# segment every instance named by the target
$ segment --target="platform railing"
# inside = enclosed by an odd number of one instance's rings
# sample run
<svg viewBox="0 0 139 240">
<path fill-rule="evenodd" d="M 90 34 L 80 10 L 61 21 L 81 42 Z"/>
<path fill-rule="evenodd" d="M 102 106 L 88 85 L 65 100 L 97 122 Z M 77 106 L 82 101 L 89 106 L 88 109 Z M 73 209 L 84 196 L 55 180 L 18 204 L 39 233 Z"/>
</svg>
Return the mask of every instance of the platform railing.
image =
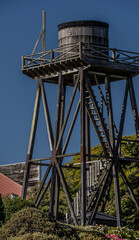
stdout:
<svg viewBox="0 0 139 240">
<path fill-rule="evenodd" d="M 85 43 L 79 42 L 79 43 L 68 45 L 58 48 L 47 51 L 29 55 L 25 56 L 22 57 L 22 70 L 43 65 L 51 64 L 56 63 L 67 60 L 80 58 L 81 59 L 93 59 L 118 63 L 126 64 L 130 65 L 139 66 L 139 53 L 121 50 L 120 49 L 104 47 L 96 45 L 94 45 L 90 43 Z"/>
</svg>

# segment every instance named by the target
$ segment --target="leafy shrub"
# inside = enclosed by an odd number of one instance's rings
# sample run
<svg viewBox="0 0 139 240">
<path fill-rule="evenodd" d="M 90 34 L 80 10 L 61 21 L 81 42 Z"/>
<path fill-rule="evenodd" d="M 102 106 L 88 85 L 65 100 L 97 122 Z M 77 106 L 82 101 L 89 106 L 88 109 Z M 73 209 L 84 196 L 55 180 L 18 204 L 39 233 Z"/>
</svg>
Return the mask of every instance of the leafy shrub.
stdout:
<svg viewBox="0 0 139 240">
<path fill-rule="evenodd" d="M 7 198 L 6 196 L 3 200 L 4 205 L 5 221 L 5 222 L 10 219 L 11 216 L 15 213 L 24 208 L 29 207 L 35 207 L 35 204 L 32 202 L 31 201 L 22 199 L 18 197 L 13 199 L 10 199 L 9 195 Z"/>
<path fill-rule="evenodd" d="M 0 240 L 5 239 L 12 236 L 13 237 L 23 235 L 27 233 L 33 234 L 31 233 L 35 232 L 46 232 L 46 230 L 49 234 L 49 232 L 54 230 L 54 226 L 55 224 L 50 222 L 50 220 L 48 223 L 48 219 L 45 214 L 42 213 L 38 210 L 34 208 L 24 208 L 13 215 L 7 223 L 1 228 L 1 232 L 0 233 L 1 237 Z"/>
<path fill-rule="evenodd" d="M 130 196 L 127 188 L 120 175 L 119 173 L 119 179 L 121 199 L 122 210 L 123 214 L 123 218 L 126 222 L 127 227 L 132 228 L 135 230 L 139 229 L 139 214 L 136 209 L 136 207 L 132 200 Z M 124 165 L 122 166 L 125 174 L 136 197 L 139 202 L 139 179 L 138 168 L 137 163 L 133 163 L 128 165 Z M 68 169 L 64 168 L 63 172 L 66 179 L 70 194 L 71 194 L 72 200 L 79 189 L 80 187 L 80 170 L 76 169 Z M 123 157 L 124 156 L 135 157 L 139 157 L 139 148 L 138 143 L 132 142 L 133 141 L 129 142 L 125 142 L 122 146 L 121 149 Z M 60 188 L 59 207 L 58 220 L 64 220 L 66 212 L 68 212 L 68 207 L 69 209 L 63 188 L 62 187 Z M 108 200 L 105 209 L 105 213 L 116 216 L 115 201 L 114 185 L 112 182 L 112 184 Z M 47 191 L 39 207 L 39 209 L 43 211 L 44 213 L 49 214 L 49 207 L 50 195 L 49 191 Z M 91 149 L 91 154 L 97 155 L 101 155 L 102 149 L 100 145 L 96 146 Z M 75 156 L 70 163 L 71 164 L 80 162 L 80 156 Z M 132 140 L 136 140 L 137 139 L 135 135 L 131 136 L 127 136 L 123 137 L 124 140 L 124 138 Z M 91 160 L 95 160 L 98 158 L 92 157 L 91 156 Z M 99 210 L 101 211 L 101 205 Z"/>
<path fill-rule="evenodd" d="M 96 225 L 94 226 L 90 226 L 84 227 L 89 230 L 89 229 L 96 230 L 98 233 L 98 231 L 105 234 L 105 236 L 106 236 L 111 239 L 115 239 L 114 235 L 115 236 L 117 236 L 117 240 L 119 239 L 120 240 L 124 239 L 129 240 L 135 240 L 138 236 L 139 238 L 139 232 L 137 231 L 135 231 L 126 227 L 111 227 L 103 225 Z"/>
<path fill-rule="evenodd" d="M 1 228 L 0 229 L 0 240 L 4 240 L 10 238 L 10 240 L 36 240 L 40 239 L 43 240 L 48 239 L 75 240 L 83 239 L 101 240 L 106 239 L 105 235 L 96 231 L 92 230 L 87 231 L 84 228 L 74 227 L 70 225 L 52 221 L 42 212 L 37 209 L 33 208 L 27 208 L 21 210 L 13 215 L 7 223 Z"/>
<path fill-rule="evenodd" d="M 14 237 L 10 238 L 10 240 L 49 240 L 47 239 L 52 240 L 58 240 L 60 239 L 56 236 L 52 235 L 47 236 L 47 234 L 43 233 L 36 232 L 32 234 L 29 233 L 29 234 L 22 235 L 24 236 Z"/>
</svg>

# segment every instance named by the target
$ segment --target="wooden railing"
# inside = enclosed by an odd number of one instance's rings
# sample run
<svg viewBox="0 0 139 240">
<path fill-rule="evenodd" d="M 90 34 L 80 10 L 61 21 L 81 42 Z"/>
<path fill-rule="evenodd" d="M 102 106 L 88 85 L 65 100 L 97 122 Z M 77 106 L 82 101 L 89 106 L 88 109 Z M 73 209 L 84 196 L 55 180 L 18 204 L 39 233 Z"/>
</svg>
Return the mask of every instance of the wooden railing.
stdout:
<svg viewBox="0 0 139 240">
<path fill-rule="evenodd" d="M 60 62 L 65 60 L 77 58 L 86 58 L 84 59 L 90 58 L 94 58 L 98 60 L 101 60 L 113 62 L 127 64 L 137 66 L 139 66 L 139 53 L 121 50 L 115 48 L 101 47 L 103 46 L 94 45 L 90 43 L 85 43 L 79 42 L 79 43 L 68 45 L 67 46 L 58 48 L 47 51 L 29 55 L 25 56 L 22 57 L 22 70 L 30 68 L 37 66 L 43 65 Z"/>
<path fill-rule="evenodd" d="M 91 161 L 86 163 L 88 170 L 86 173 L 86 178 L 87 196 L 86 195 L 87 199 L 88 200 L 92 191 L 96 190 L 97 187 L 99 183 L 99 180 L 107 166 L 108 160 L 98 160 L 94 161 Z M 80 198 L 81 200 L 80 193 L 81 195 L 80 189 L 77 193 L 76 191 L 76 195 L 73 200 L 73 206 L 76 216 L 79 216 L 80 214 Z M 68 222 L 70 220 L 71 216 L 71 214 L 69 210 L 67 214 L 66 212 L 66 221 Z M 78 164 L 73 164 L 76 165 L 80 165 L 80 163 L 76 163 Z"/>
</svg>

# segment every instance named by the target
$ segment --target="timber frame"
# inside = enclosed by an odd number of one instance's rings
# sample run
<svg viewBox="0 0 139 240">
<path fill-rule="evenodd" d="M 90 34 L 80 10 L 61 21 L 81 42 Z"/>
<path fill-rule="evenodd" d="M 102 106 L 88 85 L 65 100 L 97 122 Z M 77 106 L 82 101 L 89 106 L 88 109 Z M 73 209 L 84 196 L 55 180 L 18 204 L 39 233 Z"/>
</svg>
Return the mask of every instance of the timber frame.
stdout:
<svg viewBox="0 0 139 240">
<path fill-rule="evenodd" d="M 104 210 L 109 190 L 112 180 L 114 181 L 115 198 L 116 208 L 117 226 L 122 226 L 122 215 L 119 182 L 119 173 L 127 187 L 130 195 L 138 210 L 139 210 L 139 204 L 132 189 L 125 175 L 122 165 L 131 162 L 139 162 L 138 158 L 127 157 L 121 156 L 121 147 L 122 141 L 129 141 L 131 140 L 122 139 L 128 94 L 130 98 L 137 138 L 135 142 L 139 142 L 139 118 L 136 99 L 133 84 L 133 77 L 139 74 L 139 54 L 115 49 L 102 48 L 96 49 L 92 44 L 78 43 L 67 48 L 45 51 L 45 14 L 43 11 L 43 27 L 40 35 L 32 54 L 28 56 L 22 57 L 22 72 L 33 79 L 38 80 L 31 131 L 26 160 L 26 166 L 24 174 L 23 188 L 22 193 L 22 198 L 26 198 L 30 167 L 32 163 L 48 167 L 39 188 L 35 202 L 37 208 L 40 204 L 47 190 L 50 189 L 50 197 L 49 214 L 51 218 L 57 219 L 58 217 L 60 183 L 62 185 L 68 204 L 74 224 L 78 226 L 79 222 L 76 214 L 65 177 L 63 173 L 63 168 L 76 169 L 80 169 L 81 173 L 81 184 L 80 189 L 81 193 L 80 206 L 80 213 L 81 225 L 90 224 L 94 222 L 96 214 L 101 202 L 103 202 L 102 210 Z M 36 159 L 32 159 L 41 97 L 42 97 L 44 111 L 51 153 L 51 156 L 47 156 L 43 158 Z M 107 166 L 100 180 L 96 190 L 92 191 L 89 201 L 87 201 L 87 181 L 86 174 L 89 160 L 93 156 L 103 159 L 107 162 Z M 124 96 L 119 129 L 117 129 L 114 123 L 111 90 L 111 82 L 125 79 L 126 83 L 124 92 Z M 46 82 L 58 84 L 57 108 L 56 112 L 55 133 L 52 128 L 52 122 L 49 111 L 49 106 L 44 86 Z M 66 150 L 79 112 L 80 110 L 80 151 L 75 153 L 66 154 Z M 101 145 L 104 154 L 99 156 L 91 155 L 90 150 L 90 126 L 91 122 L 94 128 Z M 81 94 L 65 141 L 63 139 L 64 134 L 77 90 Z M 64 157 L 80 155 L 80 166 L 62 165 Z M 73 90 L 66 114 L 65 112 L 66 85 L 73 86 Z M 42 53 L 35 54 L 36 47 L 42 35 Z M 93 87 L 97 85 L 101 98 L 101 103 L 98 102 Z M 103 114 L 104 106 L 107 112 L 108 126 L 106 124 Z M 86 221 L 86 215 L 88 211 L 92 211 L 91 216 Z M 105 84 L 105 96 L 101 89 L 101 84 Z M 45 160 L 49 160 L 49 163 L 40 163 Z M 105 52 L 112 52 L 111 55 Z M 53 55 L 57 53 L 56 57 Z"/>
</svg>

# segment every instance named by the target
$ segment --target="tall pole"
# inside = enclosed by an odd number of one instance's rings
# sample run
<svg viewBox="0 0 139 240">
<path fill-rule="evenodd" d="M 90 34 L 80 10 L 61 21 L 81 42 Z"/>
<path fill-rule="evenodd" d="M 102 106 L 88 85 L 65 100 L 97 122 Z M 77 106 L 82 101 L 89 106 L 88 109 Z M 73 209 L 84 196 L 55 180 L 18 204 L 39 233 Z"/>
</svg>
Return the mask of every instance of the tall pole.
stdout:
<svg viewBox="0 0 139 240">
<path fill-rule="evenodd" d="M 29 142 L 28 147 L 27 155 L 26 159 L 24 175 L 22 190 L 22 194 L 21 196 L 23 200 L 24 198 L 25 200 L 27 191 L 29 175 L 30 171 L 30 165 L 29 161 L 32 157 L 34 145 L 35 138 L 37 125 L 39 112 L 40 103 L 41 91 L 40 83 L 38 80 L 38 83 L 36 95 L 34 107 L 34 111 L 33 116 L 31 129 Z"/>
<path fill-rule="evenodd" d="M 129 87 L 129 91 L 131 103 L 133 115 L 134 119 L 135 127 L 137 138 L 138 141 L 139 139 L 139 116 L 137 106 L 135 94 L 133 84 L 132 78 L 130 78 L 128 79 Z"/>
<path fill-rule="evenodd" d="M 62 80 L 61 85 L 62 85 L 61 88 L 61 101 L 60 116 L 59 126 L 58 128 L 59 130 L 58 135 L 59 133 L 62 128 L 62 127 L 64 120 L 65 104 L 65 92 L 66 90 L 63 78 L 61 75 Z M 54 214 L 55 219 L 57 220 L 58 216 L 59 199 L 60 187 L 60 178 L 58 174 L 58 172 L 56 172 L 56 180 L 55 195 L 55 199 Z M 61 145 L 58 152 L 60 153 L 58 154 L 62 154 L 62 146 L 63 142 L 61 142 Z M 61 164 L 63 160 L 62 158 L 58 160 L 59 164 L 61 165 Z"/>
<path fill-rule="evenodd" d="M 115 157 L 115 142 L 114 131 L 113 118 L 112 101 L 111 96 L 110 79 L 109 75 L 107 75 L 105 79 L 105 83 L 106 97 L 107 101 L 108 119 L 109 127 L 110 143 L 113 150 L 113 171 L 114 187 L 115 195 L 116 207 L 117 225 L 118 226 L 122 226 L 122 216 L 121 209 L 120 192 L 119 181 L 118 170 L 119 166 L 118 165 L 118 159 L 116 155 Z"/>
<path fill-rule="evenodd" d="M 79 69 L 80 77 L 80 113 L 80 152 L 81 170 L 81 224 L 83 227 L 86 223 L 86 153 L 85 140 L 86 142 L 85 129 L 86 126 L 85 121 L 85 78 L 84 73 L 82 68 Z"/>
<path fill-rule="evenodd" d="M 42 52 L 45 52 L 46 46 L 45 31 L 46 33 L 46 14 L 44 10 L 42 12 Z"/>
<path fill-rule="evenodd" d="M 56 146 L 57 142 L 60 129 L 59 127 L 60 123 L 60 117 L 61 103 L 61 99 L 62 83 L 62 76 L 60 72 L 59 77 L 59 84 L 58 88 L 57 105 L 56 117 L 55 126 L 55 132 L 54 145 L 54 149 L 52 150 L 56 151 Z M 50 196 L 50 202 L 49 213 L 51 218 L 55 217 L 54 216 L 55 197 L 56 187 L 56 167 L 54 164 L 52 171 L 51 189 Z"/>
<path fill-rule="evenodd" d="M 86 130 L 86 161 L 89 162 L 90 160 L 90 121 L 89 116 L 86 110 L 85 112 L 85 116 L 86 120 L 85 118 Z M 90 194 L 89 193 L 89 181 L 90 183 L 89 176 L 90 178 L 89 174 L 90 173 L 86 174 L 86 185 L 87 189 L 85 190 L 87 190 L 86 195 Z"/>
</svg>

